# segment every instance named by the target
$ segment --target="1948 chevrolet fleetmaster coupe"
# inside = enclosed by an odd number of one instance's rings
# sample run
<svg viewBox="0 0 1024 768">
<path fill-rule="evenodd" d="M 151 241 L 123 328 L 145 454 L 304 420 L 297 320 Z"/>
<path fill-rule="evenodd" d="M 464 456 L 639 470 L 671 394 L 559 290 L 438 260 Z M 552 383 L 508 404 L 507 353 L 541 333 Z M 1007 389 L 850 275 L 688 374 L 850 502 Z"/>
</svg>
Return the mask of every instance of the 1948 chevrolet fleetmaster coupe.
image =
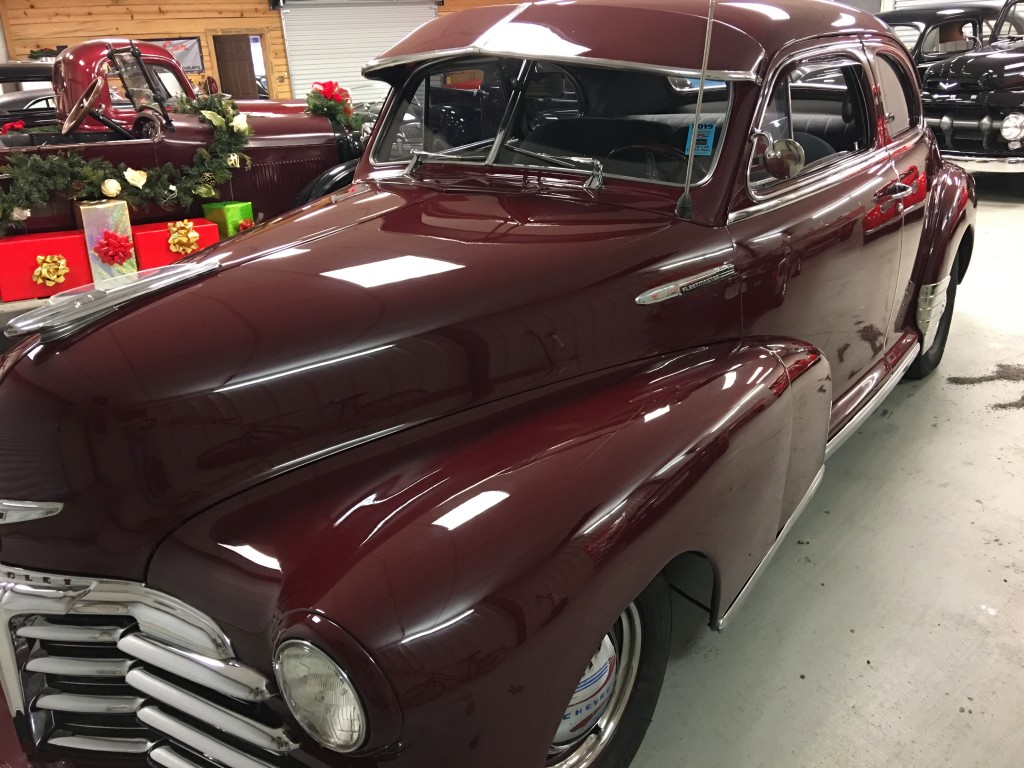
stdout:
<svg viewBox="0 0 1024 768">
<path fill-rule="evenodd" d="M 15 764 L 184 768 L 607 768 L 629 764 L 650 721 L 666 666 L 670 628 L 666 567 L 683 561 L 703 564 L 714 577 L 709 594 L 695 594 L 715 628 L 725 624 L 819 484 L 826 460 L 904 375 L 925 376 L 940 362 L 956 296 L 972 252 L 976 197 L 970 176 L 943 161 L 923 120 L 914 67 L 901 43 L 873 16 L 818 0 L 718 4 L 712 25 L 696 0 L 584 0 L 483 8 L 443 17 L 420 28 L 365 70 L 393 87 L 352 185 L 149 277 L 68 297 L 13 320 L 6 332 L 21 340 L 0 365 L 1 680 L 13 727 L 4 759 Z"/>
</svg>

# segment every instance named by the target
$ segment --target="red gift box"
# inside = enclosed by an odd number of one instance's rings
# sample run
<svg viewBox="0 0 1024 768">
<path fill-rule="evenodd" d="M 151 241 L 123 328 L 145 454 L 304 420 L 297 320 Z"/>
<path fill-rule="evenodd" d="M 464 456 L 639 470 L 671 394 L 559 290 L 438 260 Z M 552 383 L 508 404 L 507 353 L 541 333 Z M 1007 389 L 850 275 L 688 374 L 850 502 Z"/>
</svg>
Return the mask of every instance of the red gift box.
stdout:
<svg viewBox="0 0 1024 768">
<path fill-rule="evenodd" d="M 178 222 L 163 222 L 151 224 L 138 225 L 131 228 L 140 270 L 150 269 L 172 263 L 190 254 L 178 253 L 171 250 L 169 240 L 171 234 L 169 224 Z M 199 237 L 195 244 L 195 250 L 199 250 L 219 241 L 219 232 L 216 224 L 205 219 L 197 218 L 187 220 L 192 223 L 192 228 Z"/>
<path fill-rule="evenodd" d="M 0 238 L 0 300 L 5 302 L 49 297 L 60 292 L 92 283 L 92 277 L 84 234 L 80 230 L 54 233 L 37 234 Z M 68 271 L 63 275 L 64 280 L 51 286 L 34 282 L 32 277 L 40 266 L 38 256 L 54 256 L 63 258 Z M 51 267 L 49 274 L 54 275 Z"/>
</svg>

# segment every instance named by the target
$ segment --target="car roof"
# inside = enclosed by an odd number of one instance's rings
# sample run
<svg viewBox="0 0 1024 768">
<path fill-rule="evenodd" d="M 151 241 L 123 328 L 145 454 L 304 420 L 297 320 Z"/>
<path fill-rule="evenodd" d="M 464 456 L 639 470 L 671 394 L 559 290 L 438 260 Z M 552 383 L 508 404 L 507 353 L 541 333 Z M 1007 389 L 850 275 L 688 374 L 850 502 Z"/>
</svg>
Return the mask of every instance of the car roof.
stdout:
<svg viewBox="0 0 1024 768">
<path fill-rule="evenodd" d="M 968 19 L 981 17 L 995 19 L 1001 10 L 1002 4 L 984 3 L 964 3 L 962 4 L 950 4 L 918 6 L 879 13 L 878 17 L 890 25 L 918 22 L 929 25 L 943 21 L 955 21 L 961 19 Z"/>
<path fill-rule="evenodd" d="M 0 94 L 0 111 L 13 110 L 20 109 L 35 100 L 45 98 L 53 98 L 54 94 L 53 90 L 49 88 L 41 88 Z"/>
<path fill-rule="evenodd" d="M 0 63 L 0 83 L 29 82 L 52 82 L 52 62 L 31 61 L 9 61 Z"/>
<path fill-rule="evenodd" d="M 515 6 L 492 6 L 469 9 L 437 18 L 421 27 L 363 68 L 367 76 L 396 83 L 401 66 L 462 53 L 498 54 L 541 57 L 545 59 L 643 67 L 690 73 L 701 70 L 708 4 L 707 0 L 575 0 L 569 3 L 544 0 Z M 716 5 L 708 67 L 710 75 L 730 79 L 757 79 L 764 62 L 792 41 L 821 35 L 860 32 L 890 33 L 887 27 L 872 15 L 856 8 L 822 0 L 774 0 L 770 3 L 720 0 Z"/>
</svg>

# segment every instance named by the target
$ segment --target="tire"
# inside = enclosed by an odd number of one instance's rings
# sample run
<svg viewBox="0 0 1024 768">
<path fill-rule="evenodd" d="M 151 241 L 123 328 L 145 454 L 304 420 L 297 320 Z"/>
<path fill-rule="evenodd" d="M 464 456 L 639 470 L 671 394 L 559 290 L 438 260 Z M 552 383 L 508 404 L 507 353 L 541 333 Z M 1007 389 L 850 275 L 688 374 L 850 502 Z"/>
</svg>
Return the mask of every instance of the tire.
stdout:
<svg viewBox="0 0 1024 768">
<path fill-rule="evenodd" d="M 950 273 L 951 278 L 946 291 L 946 302 L 933 343 L 929 349 L 922 351 L 907 371 L 905 378 L 909 380 L 919 380 L 931 374 L 939 364 L 943 356 L 951 325 L 953 315 L 959 275 L 959 253 L 954 259 Z"/>
<path fill-rule="evenodd" d="M 583 689 L 584 684 L 601 674 L 607 660 L 607 647 L 610 642 L 616 651 L 615 674 L 611 679 L 611 691 L 600 714 L 570 741 L 558 741 L 568 726 L 561 727 L 545 764 L 549 768 L 626 768 L 636 755 L 651 721 L 663 682 L 668 658 L 671 633 L 671 603 L 667 579 L 660 575 L 626 609 L 602 640 L 601 647 L 584 674 L 580 686 L 567 707 L 567 715 L 581 713 L 594 699 L 594 693 Z M 588 697 L 580 701 L 581 689 Z M 599 678 L 593 685 L 601 684 Z"/>
</svg>

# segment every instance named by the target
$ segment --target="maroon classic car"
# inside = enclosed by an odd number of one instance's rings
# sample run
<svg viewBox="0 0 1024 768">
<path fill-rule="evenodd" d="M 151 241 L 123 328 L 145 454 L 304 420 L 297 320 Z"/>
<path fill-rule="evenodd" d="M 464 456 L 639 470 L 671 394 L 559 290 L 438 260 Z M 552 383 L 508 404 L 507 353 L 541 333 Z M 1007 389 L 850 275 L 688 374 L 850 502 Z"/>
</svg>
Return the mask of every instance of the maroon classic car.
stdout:
<svg viewBox="0 0 1024 768">
<path fill-rule="evenodd" d="M 58 121 L 63 125 L 50 132 L 8 133 L 0 138 L 0 166 L 9 152 L 25 152 L 45 156 L 73 149 L 87 158 L 100 157 L 135 168 L 149 168 L 169 163 L 180 166 L 191 162 L 196 151 L 212 142 L 212 128 L 194 116 L 172 113 L 177 96 L 195 97 L 194 90 L 174 58 L 160 46 L 147 42 L 112 39 L 86 42 L 63 50 L 53 65 L 53 81 Z M 252 170 L 236 172 L 230 183 L 220 188 L 222 198 L 252 201 L 256 213 L 272 217 L 316 196 L 305 189 L 312 184 L 315 192 L 329 191 L 335 165 L 356 159 L 363 149 L 359 137 L 333 125 L 327 118 L 301 113 L 301 109 L 291 102 L 241 101 L 235 105 L 247 114 L 253 133 L 247 152 L 253 160 Z M 25 226 L 30 233 L 75 228 L 72 203 L 56 198 L 47 209 L 33 211 Z M 192 212 L 168 211 L 157 208 L 132 213 L 134 223 L 168 219 L 179 214 L 198 215 L 198 202 Z M 323 185 L 314 183 L 326 172 Z"/>
<path fill-rule="evenodd" d="M 874 16 L 818 0 L 718 4 L 712 25 L 696 0 L 583 0 L 482 8 L 442 17 L 420 28 L 365 70 L 393 87 L 352 185 L 139 281 L 80 292 L 13 320 L 6 333 L 21 340 L 0 364 L 1 681 L 11 717 L 3 759 L 11 764 L 183 768 L 621 768 L 631 762 L 652 716 L 667 662 L 670 628 L 668 571 L 681 562 L 705 570 L 708 589 L 689 593 L 723 628 L 819 485 L 827 459 L 905 375 L 923 377 L 941 361 L 957 289 L 972 256 L 976 199 L 970 176 L 943 161 L 923 120 L 914 66 L 902 44 Z"/>
</svg>

